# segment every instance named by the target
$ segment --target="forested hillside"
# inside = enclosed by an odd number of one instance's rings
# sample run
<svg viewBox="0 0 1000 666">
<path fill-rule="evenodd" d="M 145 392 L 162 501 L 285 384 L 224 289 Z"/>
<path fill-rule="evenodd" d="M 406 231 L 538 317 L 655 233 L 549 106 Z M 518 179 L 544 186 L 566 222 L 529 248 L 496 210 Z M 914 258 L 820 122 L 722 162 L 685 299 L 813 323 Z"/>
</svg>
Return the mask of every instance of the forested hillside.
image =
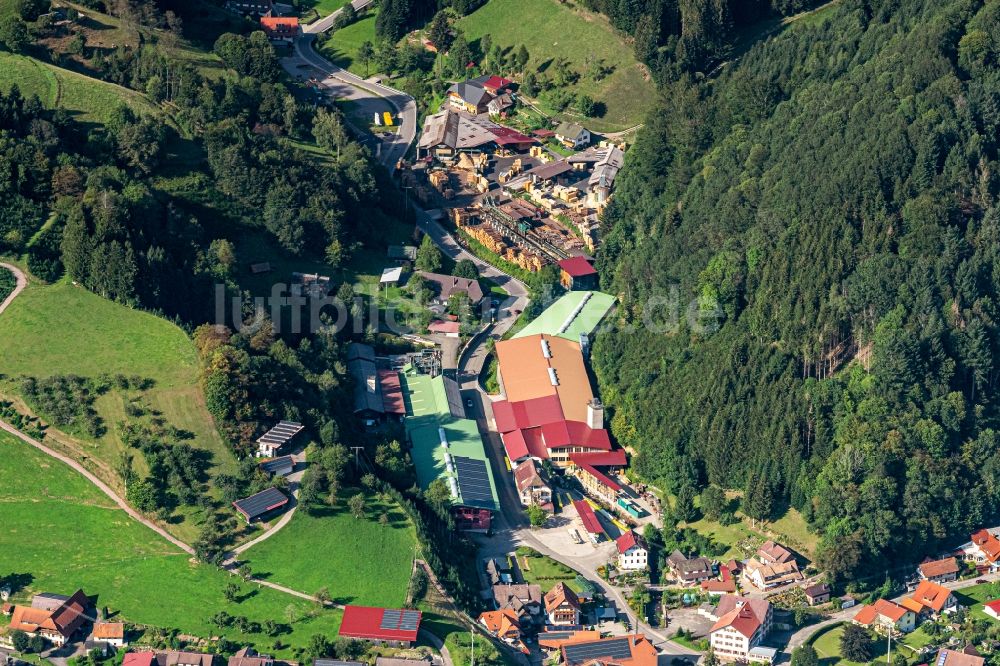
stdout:
<svg viewBox="0 0 1000 666">
<path fill-rule="evenodd" d="M 997 445 L 998 286 L 1000 282 L 1000 220 L 997 153 L 1000 124 L 1000 1 L 844 0 L 817 20 L 803 21 L 752 49 L 713 80 L 673 82 L 663 87 L 659 108 L 629 156 L 616 199 L 604 217 L 604 245 L 599 260 L 603 286 L 623 298 L 622 315 L 638 332 L 610 332 L 597 339 L 595 362 L 618 440 L 637 449 L 638 472 L 673 492 L 714 484 L 747 492 L 744 508 L 753 517 L 768 518 L 790 503 L 821 533 L 820 563 L 841 580 L 850 572 L 880 584 L 886 570 L 907 565 L 985 523 L 996 524 L 1000 497 L 1000 455 Z M 642 326 L 650 297 L 667 296 L 672 285 L 679 285 L 681 307 L 695 298 L 707 314 L 717 302 L 722 324 L 716 332 L 693 332 L 682 316 L 679 331 L 655 334 Z"/>
</svg>

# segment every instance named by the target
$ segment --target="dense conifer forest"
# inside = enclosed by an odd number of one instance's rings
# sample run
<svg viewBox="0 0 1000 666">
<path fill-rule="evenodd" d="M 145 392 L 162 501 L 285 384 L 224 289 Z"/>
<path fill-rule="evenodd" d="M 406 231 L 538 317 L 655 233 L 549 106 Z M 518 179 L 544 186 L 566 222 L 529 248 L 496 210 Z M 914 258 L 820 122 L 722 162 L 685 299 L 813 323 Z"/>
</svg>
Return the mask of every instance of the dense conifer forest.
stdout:
<svg viewBox="0 0 1000 666">
<path fill-rule="evenodd" d="M 608 333 L 597 339 L 595 362 L 619 442 L 637 449 L 638 471 L 676 494 L 711 484 L 746 492 L 745 509 L 759 519 L 779 515 L 788 505 L 798 508 L 821 536 L 819 562 L 841 581 L 851 572 L 880 584 L 887 569 L 904 566 L 998 519 L 1000 468 L 997 435 L 998 286 L 1000 277 L 997 140 L 1000 127 L 1000 1 L 845 0 L 812 21 L 796 23 L 724 68 L 716 79 L 686 78 L 662 86 L 661 102 L 631 152 L 615 199 L 604 219 L 604 245 L 598 261 L 604 287 L 622 297 L 622 320 L 638 325 L 635 333 Z M 718 304 L 719 329 L 694 331 L 682 314 L 677 331 L 656 334 L 641 326 L 643 316 L 663 324 L 662 307 L 653 313 L 647 299 L 670 294 L 677 285 L 682 309 L 691 298 L 705 314 Z"/>
</svg>

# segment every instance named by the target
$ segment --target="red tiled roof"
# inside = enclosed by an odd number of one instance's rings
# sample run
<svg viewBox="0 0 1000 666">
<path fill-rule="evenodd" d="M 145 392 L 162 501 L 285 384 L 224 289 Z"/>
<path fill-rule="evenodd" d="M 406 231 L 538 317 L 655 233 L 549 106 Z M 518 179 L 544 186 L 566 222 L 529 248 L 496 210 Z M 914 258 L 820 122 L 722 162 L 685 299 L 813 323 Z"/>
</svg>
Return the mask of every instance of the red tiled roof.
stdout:
<svg viewBox="0 0 1000 666">
<path fill-rule="evenodd" d="M 262 17 L 260 20 L 261 27 L 268 36 L 293 36 L 297 34 L 299 26 L 299 20 L 295 17 Z"/>
<path fill-rule="evenodd" d="M 122 664 L 122 666 L 151 666 L 155 657 L 155 653 L 151 651 L 146 651 L 144 652 L 132 652 L 125 654 Z"/>
<path fill-rule="evenodd" d="M 482 88 L 501 89 L 514 83 L 510 80 L 496 75 L 492 75 L 482 83 Z"/>
<path fill-rule="evenodd" d="M 570 455 L 570 460 L 576 464 L 588 464 L 594 466 L 605 466 L 624 467 L 628 463 L 624 449 L 615 449 L 613 450 L 598 452 L 574 453 Z"/>
<path fill-rule="evenodd" d="M 439 320 L 431 322 L 428 326 L 428 331 L 432 333 L 453 334 L 459 333 L 460 329 L 460 323 L 453 321 L 442 321 Z"/>
<path fill-rule="evenodd" d="M 620 491 L 623 488 L 618 483 L 593 466 L 586 464 L 579 464 L 578 467 L 586 472 L 596 479 L 598 482 L 616 492 Z"/>
<path fill-rule="evenodd" d="M 400 611 L 378 607 L 368 607 L 347 605 L 344 609 L 339 635 L 352 638 L 372 640 L 401 641 L 416 642 L 421 616 L 420 611 L 412 611 L 418 613 L 417 627 L 413 629 L 389 628 L 383 628 L 383 616 L 387 613 L 392 614 Z"/>
<path fill-rule="evenodd" d="M 956 573 L 959 571 L 958 563 L 954 557 L 951 557 L 923 563 L 919 566 L 919 570 L 924 577 L 931 578 Z"/>
<path fill-rule="evenodd" d="M 936 612 L 940 612 L 944 607 L 951 593 L 948 589 L 933 581 L 925 580 L 920 582 L 913 594 L 910 596 L 913 600 L 922 605 L 930 608 Z"/>
<path fill-rule="evenodd" d="M 593 508 L 586 501 L 580 500 L 574 500 L 573 504 L 577 511 L 587 531 L 592 534 L 602 534 L 604 530 L 601 527 Z"/>
<path fill-rule="evenodd" d="M 568 426 L 566 421 L 561 420 L 541 425 L 541 431 L 546 447 L 550 449 L 569 446 L 572 442 Z"/>
<path fill-rule="evenodd" d="M 854 616 L 854 621 L 860 624 L 869 625 L 873 623 L 879 615 L 887 617 L 894 622 L 897 622 L 904 617 L 909 610 L 905 608 L 885 599 L 879 599 L 873 604 L 862 607 Z"/>
<path fill-rule="evenodd" d="M 124 638 L 124 623 L 112 623 L 98 622 L 94 623 L 92 635 L 96 639 L 120 639 Z"/>
<path fill-rule="evenodd" d="M 514 430 L 501 435 L 501 436 L 509 461 L 516 461 L 529 456 L 528 448 L 524 436 L 524 431 L 518 430 Z"/>
<path fill-rule="evenodd" d="M 490 130 L 495 137 L 495 142 L 499 145 L 506 145 L 528 143 L 536 143 L 535 139 L 510 128 L 499 126 Z"/>
<path fill-rule="evenodd" d="M 628 530 L 619 536 L 616 540 L 617 549 L 620 554 L 624 554 L 630 549 L 636 546 L 642 546 L 638 536 L 633 530 Z"/>
<path fill-rule="evenodd" d="M 735 581 L 731 580 L 717 580 L 711 579 L 702 581 L 700 584 L 701 590 L 708 592 L 735 593 L 736 589 Z"/>
<path fill-rule="evenodd" d="M 736 608 L 720 618 L 711 629 L 709 633 L 713 633 L 719 630 L 727 627 L 731 627 L 748 638 L 752 638 L 754 634 L 762 623 L 748 603 L 740 607 Z"/>
<path fill-rule="evenodd" d="M 984 603 L 984 607 L 990 609 L 995 613 L 1000 614 L 1000 599 Z"/>
<path fill-rule="evenodd" d="M 399 378 L 398 372 L 391 370 L 380 369 L 378 372 L 378 379 L 380 384 L 383 401 L 383 406 L 386 413 L 392 414 L 405 415 L 405 402 Z"/>
<path fill-rule="evenodd" d="M 493 403 L 492 407 L 497 429 L 499 433 L 506 433 L 517 430 L 517 426 L 513 410 L 513 406 L 507 400 L 502 400 Z"/>
<path fill-rule="evenodd" d="M 611 450 L 611 442 L 607 429 L 592 429 L 586 423 L 578 421 L 565 421 L 571 442 L 575 446 L 607 450 Z"/>
<path fill-rule="evenodd" d="M 982 529 L 971 536 L 972 542 L 982 550 L 989 562 L 996 562 L 1000 557 L 1000 541 L 991 533 L 987 529 Z"/>
<path fill-rule="evenodd" d="M 598 274 L 597 272 L 589 261 L 584 256 L 576 256 L 561 260 L 558 263 L 560 268 L 572 277 L 581 277 Z"/>
</svg>

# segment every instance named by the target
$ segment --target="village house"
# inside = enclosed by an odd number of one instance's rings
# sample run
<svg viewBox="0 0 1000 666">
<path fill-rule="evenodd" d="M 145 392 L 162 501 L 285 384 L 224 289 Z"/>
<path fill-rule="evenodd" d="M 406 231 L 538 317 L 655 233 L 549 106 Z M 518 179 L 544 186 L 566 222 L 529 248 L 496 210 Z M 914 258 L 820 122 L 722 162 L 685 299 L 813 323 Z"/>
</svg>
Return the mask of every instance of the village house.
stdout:
<svg viewBox="0 0 1000 666">
<path fill-rule="evenodd" d="M 511 609 L 482 612 L 477 620 L 494 636 L 511 645 L 519 645 L 521 636 L 520 621 L 517 613 Z"/>
<path fill-rule="evenodd" d="M 1000 599 L 986 602 L 983 609 L 984 613 L 996 620 L 1000 620 Z"/>
<path fill-rule="evenodd" d="M 450 106 L 456 110 L 475 115 L 488 112 L 488 105 L 493 97 L 480 85 L 470 80 L 453 84 L 447 91 L 447 99 Z"/>
<path fill-rule="evenodd" d="M 756 558 L 765 565 L 785 564 L 794 561 L 794 554 L 789 550 L 780 544 L 772 540 L 767 540 L 757 549 Z"/>
<path fill-rule="evenodd" d="M 548 511 L 553 511 L 552 496 L 552 491 L 541 465 L 534 459 L 529 459 L 519 464 L 514 470 L 514 477 L 522 506 L 538 506 Z"/>
<path fill-rule="evenodd" d="M 973 649 L 961 650 L 962 651 L 941 648 L 933 662 L 935 666 L 985 666 L 985 659 L 981 656 Z"/>
<path fill-rule="evenodd" d="M 898 631 L 904 633 L 908 633 L 914 630 L 916 626 L 917 614 L 912 610 L 885 599 L 879 599 L 875 603 L 864 606 L 854 615 L 853 623 L 870 628 L 880 633 L 886 633 L 890 631 Z"/>
<path fill-rule="evenodd" d="M 793 560 L 782 562 L 773 561 L 767 565 L 755 557 L 747 561 L 743 569 L 744 581 L 761 591 L 784 585 L 802 580 L 802 576 L 799 571 L 797 563 Z"/>
<path fill-rule="evenodd" d="M 341 637 L 366 641 L 379 645 L 394 647 L 410 647 L 416 642 L 422 617 L 421 611 L 406 609 L 391 609 L 379 607 L 370 607 L 347 605 L 344 610 L 339 633 Z"/>
<path fill-rule="evenodd" d="M 236 652 L 233 656 L 228 659 L 227 666 L 274 666 L 275 662 L 273 658 L 268 655 L 259 654 L 253 647 L 244 647 Z"/>
<path fill-rule="evenodd" d="M 718 658 L 723 661 L 772 662 L 776 653 L 775 650 L 760 646 L 772 627 L 773 611 L 770 603 L 764 599 L 738 597 L 734 595 L 724 595 L 713 613 L 719 618 L 709 631 L 711 647 Z"/>
<path fill-rule="evenodd" d="M 300 33 L 299 19 L 295 17 L 262 16 L 260 20 L 261 29 L 272 43 L 290 43 L 294 41 Z"/>
<path fill-rule="evenodd" d="M 830 601 L 831 593 L 831 587 L 826 583 L 815 583 L 804 588 L 803 592 L 809 605 L 814 606 L 820 605 Z"/>
<path fill-rule="evenodd" d="M 428 282 L 435 293 L 434 301 L 441 304 L 447 304 L 450 298 L 457 293 L 463 293 L 468 297 L 470 305 L 474 307 L 482 301 L 485 295 L 478 280 L 473 279 L 420 271 L 418 275 Z"/>
<path fill-rule="evenodd" d="M 21 631 L 30 636 L 41 636 L 57 646 L 61 646 L 71 639 L 86 621 L 88 612 L 92 610 L 91 600 L 81 590 L 77 590 L 72 596 L 47 593 L 35 595 L 30 606 L 15 605 L 10 608 L 11 616 L 9 631 Z"/>
<path fill-rule="evenodd" d="M 122 666 L 213 666 L 213 655 L 201 653 L 182 651 L 157 652 L 159 653 L 148 652 L 126 653 Z"/>
<path fill-rule="evenodd" d="M 549 624 L 557 626 L 576 626 L 580 624 L 581 605 L 578 596 L 565 583 L 560 581 L 545 595 L 544 599 L 547 618 Z"/>
<path fill-rule="evenodd" d="M 656 666 L 658 659 L 657 650 L 646 636 L 640 634 L 624 635 L 588 641 L 578 640 L 563 643 L 560 648 L 562 666 Z"/>
<path fill-rule="evenodd" d="M 494 604 L 497 610 L 511 609 L 516 612 L 521 623 L 532 620 L 541 614 L 542 609 L 543 597 L 540 586 L 536 584 L 502 584 L 493 586 L 492 590 L 494 598 Z"/>
<path fill-rule="evenodd" d="M 723 594 L 734 594 L 737 590 L 735 579 L 733 578 L 731 565 L 724 564 L 719 566 L 719 578 L 711 578 L 700 582 L 700 587 L 703 592 L 707 592 L 711 596 L 719 596 Z"/>
<path fill-rule="evenodd" d="M 974 563 L 979 567 L 992 571 L 1000 570 L 1000 540 L 990 530 L 982 529 L 971 535 L 971 541 L 963 547 L 966 560 Z"/>
<path fill-rule="evenodd" d="M 555 138 L 565 147 L 569 149 L 579 150 L 589 145 L 591 141 L 591 134 L 587 129 L 578 124 L 569 122 L 563 122 L 555 129 Z"/>
<path fill-rule="evenodd" d="M 643 570 L 647 568 L 648 562 L 648 549 L 644 539 L 633 530 L 628 530 L 619 536 L 616 541 L 618 555 L 617 562 L 618 568 L 622 570 Z"/>
<path fill-rule="evenodd" d="M 942 613 L 949 613 L 958 609 L 957 599 L 951 591 L 939 584 L 929 580 L 925 580 L 920 582 L 913 594 L 902 601 L 902 605 L 916 613 L 936 618 Z"/>
<path fill-rule="evenodd" d="M 683 585 L 696 585 L 715 576 L 713 562 L 705 557 L 689 558 L 676 549 L 666 560 L 668 569 L 677 582 Z"/>
<path fill-rule="evenodd" d="M 123 623 L 99 622 L 95 622 L 91 633 L 90 640 L 97 642 L 103 642 L 110 646 L 117 648 L 121 648 L 127 645 L 125 638 L 125 628 Z"/>
<path fill-rule="evenodd" d="M 959 570 L 959 566 L 955 557 L 948 557 L 942 559 L 924 562 L 918 566 L 918 575 L 923 580 L 929 580 L 937 583 L 941 583 L 953 581 L 958 578 Z"/>
</svg>

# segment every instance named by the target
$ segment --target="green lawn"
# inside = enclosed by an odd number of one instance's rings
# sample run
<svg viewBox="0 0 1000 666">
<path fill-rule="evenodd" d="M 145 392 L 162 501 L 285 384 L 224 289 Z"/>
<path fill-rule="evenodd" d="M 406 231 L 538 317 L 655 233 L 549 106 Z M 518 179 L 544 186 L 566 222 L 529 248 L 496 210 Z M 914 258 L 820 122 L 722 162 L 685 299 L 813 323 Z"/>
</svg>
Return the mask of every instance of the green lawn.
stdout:
<svg viewBox="0 0 1000 666">
<path fill-rule="evenodd" d="M 821 629 L 810 639 L 819 657 L 821 666 L 864 666 L 856 662 L 847 660 L 840 656 L 840 638 L 844 632 L 844 624 L 835 624 L 835 625 Z"/>
<path fill-rule="evenodd" d="M 984 603 L 990 601 L 1000 598 L 1000 583 L 987 583 L 969 587 L 955 592 L 955 595 L 958 600 L 959 604 L 970 609 L 972 614 L 978 618 L 987 618 L 994 622 L 995 620 L 989 616 L 987 616 L 983 610 Z"/>
<path fill-rule="evenodd" d="M 279 637 L 286 646 L 305 646 L 312 634 L 334 635 L 339 625 L 339 611 L 318 611 L 314 604 L 273 590 L 242 584 L 243 598 L 239 603 L 226 603 L 222 590 L 234 579 L 217 568 L 190 562 L 188 556 L 113 506 L 109 500 L 75 472 L 5 434 L 0 434 L 0 537 L 0 571 L 16 574 L 31 581 L 17 596 L 20 600 L 35 592 L 48 591 L 69 594 L 80 586 L 98 602 L 129 622 L 179 629 L 184 633 L 206 636 L 223 634 L 241 644 L 249 642 L 272 653 L 275 639 L 253 634 L 239 634 L 234 628 L 220 629 L 209 622 L 209 618 L 222 609 L 234 616 L 242 615 L 257 623 L 270 618 L 282 623 L 293 617 L 290 632 Z M 286 647 L 275 655 L 292 655 Z"/>
<path fill-rule="evenodd" d="M 300 4 L 301 14 L 303 22 L 310 23 L 316 20 L 327 16 L 347 4 L 347 0 L 307 0 Z"/>
<path fill-rule="evenodd" d="M 160 113 L 159 108 L 138 93 L 110 83 L 104 82 L 24 56 L 0 52 L 0 90 L 6 91 L 15 83 L 25 96 L 37 95 L 46 107 L 59 107 L 65 109 L 79 121 L 101 123 L 105 121 L 113 109 L 123 102 L 135 111 L 149 113 Z"/>
<path fill-rule="evenodd" d="M 534 557 L 524 557 L 519 555 L 517 558 L 526 584 L 540 584 L 543 593 L 546 593 L 559 582 L 564 582 L 575 591 L 580 591 L 575 583 L 577 572 L 565 565 L 546 556 Z M 530 570 L 523 565 L 526 559 Z"/>
<path fill-rule="evenodd" d="M 555 58 L 565 57 L 582 77 L 571 87 L 573 92 L 588 94 L 607 107 L 605 115 L 599 119 L 565 116 L 597 131 L 621 130 L 643 122 L 646 111 L 650 109 L 655 99 L 655 85 L 644 76 L 646 69 L 635 60 L 631 46 L 610 25 L 605 17 L 581 8 L 578 4 L 549 0 L 490 0 L 484 6 L 457 22 L 469 41 L 476 41 L 489 32 L 494 44 L 516 49 L 525 44 L 530 56 L 528 67 L 551 76 L 550 67 Z M 615 71 L 600 81 L 593 81 L 584 58 L 602 59 Z"/>
<path fill-rule="evenodd" d="M 273 537 L 247 550 L 243 555 L 256 575 L 309 594 L 326 586 L 335 602 L 397 607 L 405 602 L 416 546 L 416 535 L 412 525 L 398 505 L 384 503 L 368 497 L 367 517 L 361 520 L 355 519 L 346 507 L 347 498 L 359 491 L 353 489 L 342 492 L 341 504 L 334 508 L 319 504 L 311 514 L 300 508 L 289 524 Z M 390 521 L 388 526 L 381 525 L 378 518 L 384 513 L 388 514 Z"/>
<path fill-rule="evenodd" d="M 27 375 L 39 377 L 66 374 L 94 377 L 103 373 L 133 375 L 154 379 L 155 386 L 141 395 L 141 402 L 160 412 L 169 424 L 193 434 L 192 445 L 210 452 L 214 465 L 227 469 L 235 465 L 235 459 L 216 431 L 199 386 L 197 353 L 186 333 L 170 322 L 147 313 L 127 308 L 102 298 L 68 282 L 45 286 L 32 282 L 0 318 L 0 374 L 7 377 L 0 385 L 0 391 L 15 395 L 19 389 L 18 377 Z M 78 449 L 72 452 L 79 458 L 87 458 L 87 467 L 121 491 L 118 479 L 111 468 L 123 446 L 114 426 L 125 418 L 125 394 L 111 390 L 96 401 L 95 406 L 109 431 L 99 439 L 72 442 Z M 193 539 L 197 528 L 186 521 L 171 528 L 182 538 Z M 140 460 L 139 471 L 144 471 Z"/>
<path fill-rule="evenodd" d="M 367 71 L 365 66 L 357 61 L 357 54 L 361 44 L 367 41 L 376 43 L 375 24 L 377 11 L 368 11 L 363 18 L 350 25 L 335 31 L 330 38 L 322 44 L 321 49 L 322 54 L 334 63 L 360 76 L 365 77 L 375 73 L 372 63 Z"/>
</svg>

